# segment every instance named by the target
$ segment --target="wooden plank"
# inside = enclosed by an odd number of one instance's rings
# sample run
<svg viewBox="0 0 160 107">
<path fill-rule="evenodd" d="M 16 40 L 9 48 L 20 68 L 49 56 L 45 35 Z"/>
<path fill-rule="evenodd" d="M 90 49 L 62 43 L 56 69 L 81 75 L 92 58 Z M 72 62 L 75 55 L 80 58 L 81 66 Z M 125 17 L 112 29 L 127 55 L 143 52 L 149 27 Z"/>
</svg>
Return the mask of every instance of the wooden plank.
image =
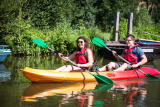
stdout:
<svg viewBox="0 0 160 107">
<path fill-rule="evenodd" d="M 132 34 L 132 30 L 133 20 L 133 13 L 129 13 L 128 16 L 128 23 L 127 34 Z"/>
<path fill-rule="evenodd" d="M 115 12 L 114 20 L 114 24 L 113 35 L 113 41 L 118 41 L 118 34 L 119 20 L 119 16 L 120 12 Z"/>
</svg>

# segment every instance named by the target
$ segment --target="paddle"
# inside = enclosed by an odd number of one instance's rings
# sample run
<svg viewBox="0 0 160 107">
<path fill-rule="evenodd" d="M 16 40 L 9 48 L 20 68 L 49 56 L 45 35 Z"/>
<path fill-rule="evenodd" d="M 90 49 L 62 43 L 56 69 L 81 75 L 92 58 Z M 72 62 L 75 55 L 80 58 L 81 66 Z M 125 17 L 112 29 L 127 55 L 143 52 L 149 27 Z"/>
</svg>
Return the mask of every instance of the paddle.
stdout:
<svg viewBox="0 0 160 107">
<path fill-rule="evenodd" d="M 113 84 L 111 85 L 98 84 L 97 84 L 95 88 L 92 92 L 98 92 L 96 91 L 101 92 L 105 92 L 112 88 L 113 86 Z"/>
<path fill-rule="evenodd" d="M 82 69 L 85 71 L 86 71 L 93 76 L 94 76 L 98 83 L 103 84 L 113 84 L 113 81 L 110 79 L 104 76 L 100 75 L 92 74 L 91 72 L 84 68 L 80 67 Z M 50 48 L 42 41 L 38 39 L 34 39 L 31 41 L 38 45 L 44 48 L 47 48 L 52 51 L 56 53 L 57 55 L 58 53 L 58 52 Z M 70 62 L 74 65 L 76 66 L 77 64 L 72 61 L 71 60 L 67 58 L 62 55 L 60 56 L 62 57 Z"/>
<path fill-rule="evenodd" d="M 104 47 L 105 48 L 111 52 L 112 50 L 108 48 L 100 38 L 96 37 L 95 36 L 92 40 L 92 42 L 96 45 L 100 47 Z M 144 74 L 148 77 L 156 79 L 160 79 L 152 75 L 145 73 L 141 70 L 139 68 L 135 68 Z M 116 53 L 114 54 L 119 57 L 121 59 L 128 64 L 132 65 L 131 64 L 131 63 L 126 60 L 122 57 Z"/>
</svg>

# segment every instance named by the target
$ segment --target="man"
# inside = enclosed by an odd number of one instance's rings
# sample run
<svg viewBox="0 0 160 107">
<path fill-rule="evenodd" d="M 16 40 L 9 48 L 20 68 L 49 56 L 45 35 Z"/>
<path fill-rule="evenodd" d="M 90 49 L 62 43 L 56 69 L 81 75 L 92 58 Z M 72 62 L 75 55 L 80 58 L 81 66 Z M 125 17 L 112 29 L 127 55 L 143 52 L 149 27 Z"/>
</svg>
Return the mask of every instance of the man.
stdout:
<svg viewBox="0 0 160 107">
<path fill-rule="evenodd" d="M 123 51 L 122 56 L 124 59 L 131 63 L 131 65 L 130 65 L 126 63 L 121 64 L 113 62 L 111 62 L 107 65 L 106 65 L 99 69 L 101 72 L 106 71 L 110 71 L 110 69 L 116 69 L 113 71 L 122 71 L 132 69 L 139 67 L 147 62 L 147 59 L 143 51 L 138 44 L 136 45 L 134 44 L 135 40 L 135 37 L 133 35 L 129 34 L 126 37 L 126 45 Z M 114 56 L 118 61 L 122 61 L 119 57 L 114 54 L 117 52 L 113 51 L 112 52 Z"/>
</svg>

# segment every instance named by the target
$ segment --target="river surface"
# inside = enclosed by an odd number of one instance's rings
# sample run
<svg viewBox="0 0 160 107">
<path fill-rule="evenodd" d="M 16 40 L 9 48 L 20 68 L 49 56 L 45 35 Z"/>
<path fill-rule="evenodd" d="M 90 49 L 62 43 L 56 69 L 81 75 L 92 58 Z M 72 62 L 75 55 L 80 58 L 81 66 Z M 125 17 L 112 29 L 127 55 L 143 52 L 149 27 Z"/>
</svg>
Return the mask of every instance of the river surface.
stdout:
<svg viewBox="0 0 160 107">
<path fill-rule="evenodd" d="M 3 63 L 0 63 L 0 106 L 3 107 L 126 107 L 124 106 L 131 107 L 160 107 L 160 80 L 151 79 L 151 78 L 132 79 L 114 80 L 114 85 L 107 85 L 97 84 L 97 82 L 90 82 L 82 83 L 84 82 L 72 83 L 32 83 L 24 77 L 24 76 L 20 71 L 20 69 L 24 69 L 25 67 L 29 67 L 37 69 L 55 69 L 65 64 L 70 64 L 69 62 L 65 62 L 61 60 L 57 55 L 48 56 L 8 56 Z M 157 55 L 154 61 L 148 62 L 145 66 L 154 68 L 160 70 L 160 55 Z M 111 61 L 116 61 L 115 59 L 111 60 L 105 59 L 99 56 L 96 56 L 97 64 L 98 68 L 103 66 Z"/>
</svg>

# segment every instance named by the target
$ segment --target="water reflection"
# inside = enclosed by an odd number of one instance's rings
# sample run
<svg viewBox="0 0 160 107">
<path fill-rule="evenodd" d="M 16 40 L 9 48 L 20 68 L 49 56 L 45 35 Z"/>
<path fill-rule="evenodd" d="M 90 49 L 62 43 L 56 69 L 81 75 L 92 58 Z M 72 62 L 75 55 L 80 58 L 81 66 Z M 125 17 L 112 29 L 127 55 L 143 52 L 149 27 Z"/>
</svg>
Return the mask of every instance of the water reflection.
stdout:
<svg viewBox="0 0 160 107">
<path fill-rule="evenodd" d="M 109 92 L 112 92 L 112 100 L 116 100 L 118 97 L 118 95 L 122 95 L 122 101 L 123 101 L 125 106 L 130 107 L 131 107 L 140 103 L 142 103 L 145 98 L 147 94 L 147 90 L 146 88 L 142 88 L 142 86 L 145 84 L 149 84 L 143 79 L 135 79 L 131 81 L 127 80 L 128 81 L 113 81 L 119 85 L 116 85 L 109 90 Z"/>
<path fill-rule="evenodd" d="M 12 72 L 8 71 L 8 69 L 6 69 L 5 65 L 3 63 L 0 63 L 0 82 L 5 82 L 9 80 L 10 80 L 10 77 L 11 73 Z"/>
<path fill-rule="evenodd" d="M 64 99 L 70 96 L 73 96 L 83 92 L 90 91 L 94 89 L 95 89 L 95 88 L 97 84 L 97 82 L 82 83 L 78 83 L 78 82 L 76 83 L 34 83 L 31 85 L 26 89 L 21 97 L 21 100 L 24 101 L 37 101 L 37 98 L 46 98 L 48 96 L 55 96 L 53 95 L 60 96 L 58 95 L 63 96 L 64 96 Z"/>
<path fill-rule="evenodd" d="M 143 79 L 132 79 L 130 80 L 115 80 L 114 83 L 116 84 L 112 85 L 109 85 L 97 84 L 97 82 L 79 83 L 34 83 L 31 85 L 26 89 L 21 97 L 21 101 L 37 101 L 40 99 L 46 99 L 49 97 L 57 96 L 61 96 L 61 98 L 59 101 L 59 107 L 60 107 L 63 105 L 74 104 L 78 106 L 89 106 L 87 107 L 96 106 L 102 106 L 107 105 L 116 100 L 120 100 L 122 102 L 127 106 L 132 106 L 138 103 L 142 103 L 145 98 L 147 94 L 147 89 L 140 87 L 148 83 Z"/>
</svg>

